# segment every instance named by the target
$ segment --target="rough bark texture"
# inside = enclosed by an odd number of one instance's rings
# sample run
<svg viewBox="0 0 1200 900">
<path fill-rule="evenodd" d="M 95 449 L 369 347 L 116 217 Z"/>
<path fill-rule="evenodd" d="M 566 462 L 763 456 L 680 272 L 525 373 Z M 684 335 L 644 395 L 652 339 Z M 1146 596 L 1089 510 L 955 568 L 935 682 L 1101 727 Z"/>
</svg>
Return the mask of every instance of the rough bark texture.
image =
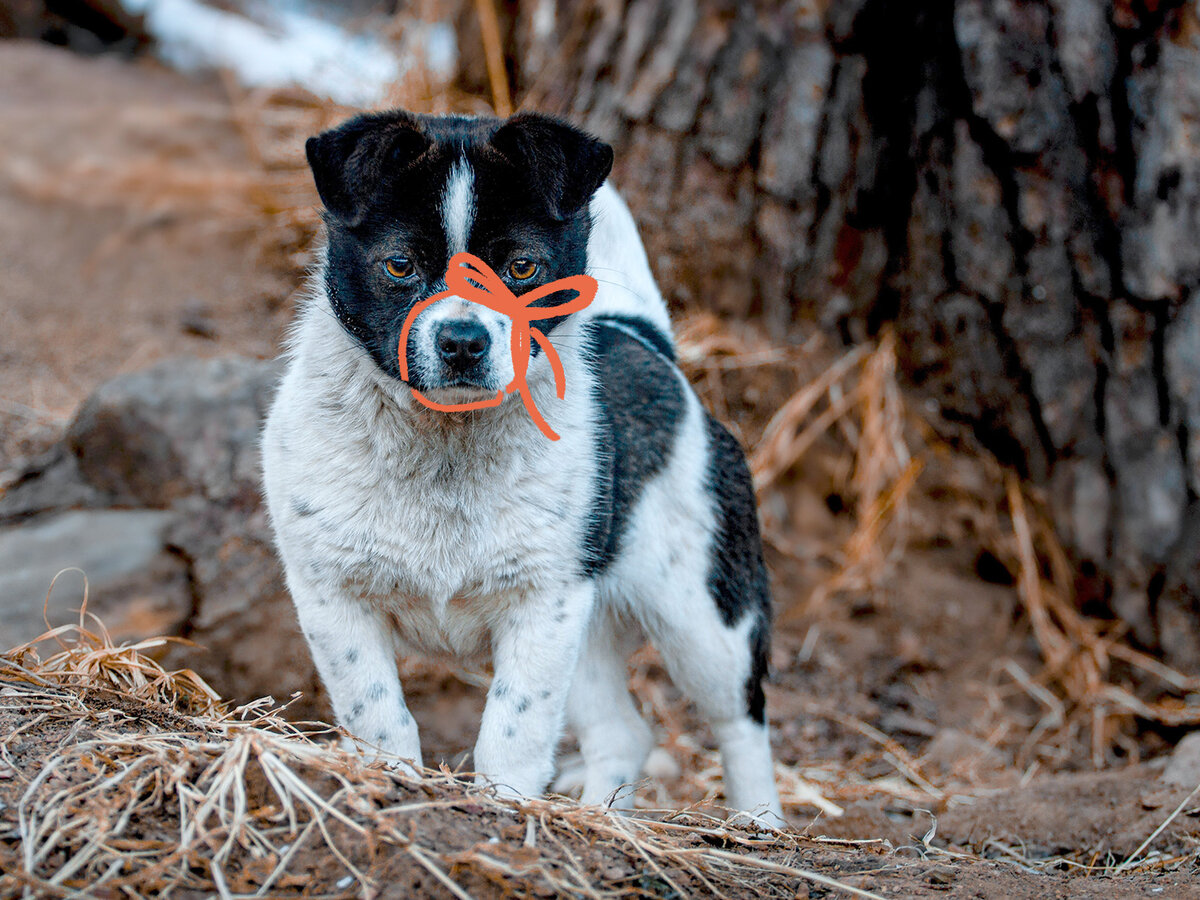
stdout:
<svg viewBox="0 0 1200 900">
<path fill-rule="evenodd" d="M 1200 460 L 1200 21 L 1193 3 L 1120 0 L 931 0 L 917 5 L 884 0 L 740 4 L 687 0 L 589 0 L 564 5 L 541 1 L 517 6 L 512 54 L 519 97 L 570 116 L 618 147 L 617 177 L 644 226 L 656 271 L 675 303 L 708 307 L 734 316 L 762 315 L 773 328 L 807 319 L 857 341 L 894 322 L 908 379 L 937 401 L 946 417 L 969 424 L 989 449 L 1048 488 L 1062 537 L 1077 563 L 1084 592 L 1134 624 L 1138 638 L 1181 666 L 1200 667 L 1197 614 Z"/>
</svg>

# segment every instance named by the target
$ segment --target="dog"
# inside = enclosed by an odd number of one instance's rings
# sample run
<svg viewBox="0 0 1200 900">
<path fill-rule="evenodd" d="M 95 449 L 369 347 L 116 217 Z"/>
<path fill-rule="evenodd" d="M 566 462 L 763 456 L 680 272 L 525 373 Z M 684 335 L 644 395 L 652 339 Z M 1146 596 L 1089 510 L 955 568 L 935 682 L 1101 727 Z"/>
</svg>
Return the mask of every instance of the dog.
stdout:
<svg viewBox="0 0 1200 900">
<path fill-rule="evenodd" d="M 472 659 L 490 652 L 494 672 L 472 758 L 478 780 L 509 796 L 538 796 L 551 780 L 564 724 L 577 734 L 584 766 L 582 802 L 626 808 L 653 740 L 628 691 L 627 656 L 647 638 L 656 646 L 672 678 L 710 723 L 721 752 L 728 805 L 768 820 L 781 816 L 764 707 L 771 607 L 752 483 L 738 440 L 707 413 L 677 366 L 670 322 L 631 214 L 608 180 L 614 154 L 608 145 L 553 117 L 527 112 L 503 119 L 390 112 L 360 115 L 307 141 L 306 153 L 324 209 L 325 240 L 288 348 L 289 363 L 262 434 L 267 504 L 295 610 L 339 724 L 386 758 L 423 764 L 417 725 L 407 708 L 397 670 L 396 653 L 437 653 Z M 566 276 L 590 274 L 599 288 L 586 310 L 537 322 L 560 357 L 566 388 L 560 400 L 546 352 L 530 347 L 528 390 L 558 439 L 540 433 L 517 396 L 492 408 L 444 413 L 417 401 L 416 393 L 439 404 L 464 404 L 496 396 L 515 376 L 509 319 L 484 305 L 445 295 L 420 313 L 400 348 L 402 325 L 416 304 L 445 289 L 449 259 L 466 251 L 485 261 L 517 296 Z"/>
</svg>

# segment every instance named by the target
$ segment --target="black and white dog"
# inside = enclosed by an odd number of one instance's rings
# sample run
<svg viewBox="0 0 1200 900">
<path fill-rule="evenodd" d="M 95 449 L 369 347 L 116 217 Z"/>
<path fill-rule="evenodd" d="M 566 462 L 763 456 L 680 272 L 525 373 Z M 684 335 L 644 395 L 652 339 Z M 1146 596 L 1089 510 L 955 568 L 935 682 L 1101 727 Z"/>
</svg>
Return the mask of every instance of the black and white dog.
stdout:
<svg viewBox="0 0 1200 900">
<path fill-rule="evenodd" d="M 263 450 L 268 504 L 298 617 L 340 724 L 385 755 L 421 763 L 418 729 L 402 697 L 395 653 L 416 651 L 472 656 L 490 650 L 495 671 L 473 756 L 478 776 L 508 794 L 534 796 L 546 789 L 565 720 L 578 735 L 585 767 L 583 801 L 601 804 L 639 776 L 652 739 L 628 692 L 627 655 L 648 636 L 674 678 L 710 722 L 722 754 L 729 805 L 762 816 L 781 815 L 763 707 L 771 607 L 751 481 L 740 445 L 703 407 L 676 366 L 668 316 L 630 213 L 607 180 L 612 148 L 558 120 L 531 113 L 500 119 L 417 115 L 399 111 L 360 116 L 308 141 L 307 154 L 326 213 L 327 243 L 290 347 L 290 365 L 267 422 Z M 549 441 L 512 394 L 495 408 L 446 413 L 416 403 L 413 390 L 440 404 L 493 398 L 514 377 L 507 316 L 448 295 L 417 316 L 407 342 L 409 380 L 400 379 L 398 343 L 402 326 L 413 305 L 444 289 L 448 260 L 464 250 L 484 260 L 516 295 L 565 276 L 589 273 L 600 285 L 595 301 L 581 313 L 537 323 L 559 354 L 566 374 L 566 399 L 557 399 L 548 356 L 534 347 L 527 378 L 536 405 L 561 439 Z"/>
</svg>

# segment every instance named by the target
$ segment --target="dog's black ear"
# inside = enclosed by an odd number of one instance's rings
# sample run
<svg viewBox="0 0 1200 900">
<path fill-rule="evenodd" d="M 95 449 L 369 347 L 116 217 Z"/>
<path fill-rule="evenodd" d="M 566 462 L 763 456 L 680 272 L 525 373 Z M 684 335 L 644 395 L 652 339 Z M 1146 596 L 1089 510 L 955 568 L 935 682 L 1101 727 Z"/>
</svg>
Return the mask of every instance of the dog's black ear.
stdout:
<svg viewBox="0 0 1200 900">
<path fill-rule="evenodd" d="M 559 218 L 565 218 L 581 208 L 608 176 L 613 162 L 613 151 L 609 145 L 556 118 L 536 113 L 521 113 L 511 117 L 492 135 L 491 145 L 508 159 L 529 172 L 531 184 L 542 193 L 552 214 Z"/>
<path fill-rule="evenodd" d="M 417 118 L 404 110 L 385 113 L 362 115 L 307 140 L 305 150 L 321 200 L 330 213 L 347 225 L 360 224 L 366 204 L 385 176 L 404 170 L 424 153 L 431 143 Z"/>
</svg>

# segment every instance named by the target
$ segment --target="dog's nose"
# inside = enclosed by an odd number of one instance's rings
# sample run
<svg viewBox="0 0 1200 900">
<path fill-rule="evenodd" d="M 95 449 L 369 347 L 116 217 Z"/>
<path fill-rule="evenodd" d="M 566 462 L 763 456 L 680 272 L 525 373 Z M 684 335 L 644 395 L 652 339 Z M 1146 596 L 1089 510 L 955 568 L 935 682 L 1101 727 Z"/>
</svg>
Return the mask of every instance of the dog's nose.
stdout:
<svg viewBox="0 0 1200 900">
<path fill-rule="evenodd" d="M 441 358 L 449 367 L 465 370 L 479 361 L 488 351 L 490 344 L 490 336 L 486 328 L 479 322 L 470 320 L 454 320 L 442 324 L 438 330 L 436 338 L 436 347 Z"/>
</svg>

